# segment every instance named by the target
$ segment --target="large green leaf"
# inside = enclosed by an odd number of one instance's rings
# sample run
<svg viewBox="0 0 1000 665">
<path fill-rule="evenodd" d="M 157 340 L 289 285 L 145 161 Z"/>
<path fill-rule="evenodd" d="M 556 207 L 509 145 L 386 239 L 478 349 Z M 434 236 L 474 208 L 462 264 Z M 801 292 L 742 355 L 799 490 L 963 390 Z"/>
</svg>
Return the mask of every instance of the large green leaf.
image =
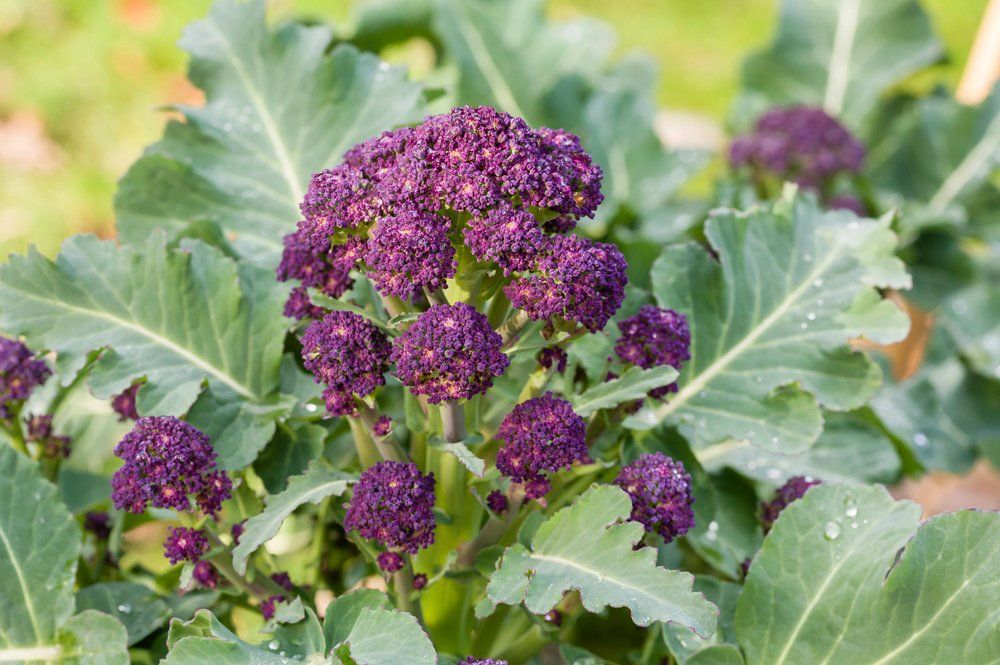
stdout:
<svg viewBox="0 0 1000 665">
<path fill-rule="evenodd" d="M 435 32 L 443 43 L 447 55 L 458 67 L 457 101 L 462 104 L 489 105 L 525 119 L 533 125 L 545 124 L 546 120 L 543 105 L 544 97 L 562 76 L 570 74 L 585 75 L 585 71 L 598 71 L 614 46 L 614 36 L 604 24 L 588 19 L 558 23 L 545 20 L 542 0 L 512 0 L 508 2 L 491 2 L 487 0 L 436 0 L 433 22 Z"/>
<path fill-rule="evenodd" d="M 719 627 L 711 637 L 703 638 L 672 624 L 663 624 L 662 631 L 664 640 L 676 660 L 683 665 L 690 662 L 698 654 L 716 645 L 735 645 L 734 617 L 738 598 L 742 589 L 741 585 L 723 581 L 713 577 L 698 575 L 695 579 L 694 588 L 703 594 L 720 609 Z"/>
<path fill-rule="evenodd" d="M 824 430 L 812 448 L 797 454 L 784 454 L 756 447 L 746 440 L 729 440 L 714 444 L 700 451 L 698 459 L 711 472 L 728 466 L 751 478 L 768 484 L 779 485 L 792 476 L 807 475 L 828 481 L 892 482 L 900 473 L 900 460 L 892 441 L 877 427 L 853 415 L 826 412 L 824 416 Z"/>
<path fill-rule="evenodd" d="M 241 446 L 259 449 L 273 434 L 273 419 L 256 426 L 234 427 L 229 437 L 223 436 L 234 423 L 254 420 L 262 410 L 273 414 L 286 323 L 281 314 L 282 297 L 270 274 L 259 268 L 237 264 L 214 249 L 197 241 L 183 241 L 179 249 L 168 249 L 161 234 L 155 234 L 143 246 L 119 246 L 87 235 L 68 239 L 54 262 L 33 251 L 0 267 L 0 328 L 25 336 L 34 348 L 56 351 L 58 370 L 66 382 L 79 371 L 92 351 L 104 350 L 86 379 L 96 396 L 106 399 L 142 377 L 146 380 L 138 395 L 138 411 L 145 415 L 182 414 L 192 406 L 207 381 L 213 404 L 207 424 L 221 450 L 236 450 Z"/>
<path fill-rule="evenodd" d="M 7 444 L 0 446 L 0 651 L 11 648 L 51 646 L 58 630 L 74 612 L 73 588 L 81 539 L 80 531 L 69 512 L 58 499 L 55 486 L 43 480 L 37 467 Z"/>
<path fill-rule="evenodd" d="M 61 629 L 57 638 L 59 653 L 58 657 L 51 661 L 63 665 L 126 665 L 131 662 L 127 647 L 127 631 L 115 618 L 94 610 L 86 610 L 70 618 Z"/>
<path fill-rule="evenodd" d="M 165 602 L 150 589 L 139 584 L 124 582 L 109 582 L 92 585 L 80 590 L 76 595 L 77 610 L 97 610 L 115 618 L 125 626 L 128 634 L 128 644 L 135 644 L 164 624 L 170 616 L 170 612 Z"/>
<path fill-rule="evenodd" d="M 832 115 L 841 117 L 856 130 L 877 103 L 882 93 L 914 72 L 942 58 L 942 48 L 932 31 L 927 15 L 915 0 L 782 0 L 780 25 L 774 42 L 765 50 L 750 57 L 745 64 L 743 77 L 745 86 L 771 104 L 807 104 L 821 106 Z"/>
<path fill-rule="evenodd" d="M 672 383 L 677 378 L 677 371 L 671 366 L 661 366 L 648 369 L 632 367 L 627 370 L 618 378 L 597 384 L 584 392 L 572 396 L 571 401 L 576 412 L 581 416 L 586 417 L 598 410 L 612 408 L 626 402 L 644 399 L 649 391 Z"/>
<path fill-rule="evenodd" d="M 365 607 L 359 614 L 341 649 L 347 649 L 352 660 L 361 665 L 436 665 L 437 659 L 433 644 L 413 615 L 403 612 L 381 608 Z"/>
<path fill-rule="evenodd" d="M 344 642 L 353 628 L 361 612 L 366 608 L 373 609 L 378 608 L 391 609 L 392 605 L 385 593 L 377 590 L 361 588 L 334 599 L 326 608 L 323 629 L 327 644 L 332 646 Z"/>
<path fill-rule="evenodd" d="M 995 663 L 1000 654 L 1000 617 L 995 608 L 1000 585 L 1000 514 L 970 511 L 938 516 L 920 526 L 921 509 L 912 502 L 895 502 L 882 487 L 824 485 L 813 489 L 783 512 L 752 565 L 736 613 L 736 633 L 749 665 L 827 664 L 884 665 L 891 663 L 961 663 L 965 665 Z"/>
<path fill-rule="evenodd" d="M 310 174 L 339 163 L 344 152 L 357 143 L 390 128 L 418 119 L 421 114 L 421 87 L 405 80 L 405 72 L 346 45 L 327 54 L 332 35 L 328 27 L 287 24 L 272 30 L 266 26 L 264 0 L 243 3 L 225 0 L 214 3 L 208 17 L 189 26 L 180 43 L 191 55 L 190 78 L 206 95 L 205 107 L 181 107 L 186 122 L 170 122 L 162 140 L 150 147 L 123 178 L 116 200 L 119 236 L 128 243 L 142 241 L 154 227 L 180 233 L 191 221 L 210 220 L 219 224 L 241 256 L 274 268 L 281 252 L 281 236 L 293 230 Z"/>
<path fill-rule="evenodd" d="M 266 507 L 262 512 L 246 521 L 239 543 L 233 551 L 233 566 L 241 573 L 246 571 L 248 557 L 277 533 L 282 523 L 295 509 L 307 503 L 317 503 L 330 496 L 339 496 L 344 493 L 353 480 L 353 476 L 333 469 L 324 460 L 312 462 L 304 474 L 289 479 L 286 489 L 265 499 Z"/>
<path fill-rule="evenodd" d="M 273 650 L 251 645 L 241 640 L 225 626 L 208 610 L 199 610 L 193 619 L 184 623 L 175 619 L 171 624 L 167 641 L 169 653 L 162 662 L 166 665 L 202 665 L 209 663 L 220 665 L 288 665 L 292 663 L 308 663 L 315 665 L 332 662 L 318 653 L 307 659 L 291 658 L 277 650 L 277 641 Z"/>
<path fill-rule="evenodd" d="M 628 608 L 636 625 L 646 626 L 655 621 L 677 623 L 708 637 L 715 629 L 717 609 L 701 595 L 691 591 L 693 577 L 688 573 L 656 567 L 656 550 L 650 547 L 633 550 L 644 534 L 643 526 L 628 519 L 632 509 L 627 493 L 612 485 L 597 485 L 588 490 L 569 507 L 559 511 L 538 527 L 531 540 L 530 548 L 519 543 L 507 548 L 500 559 L 487 587 L 488 603 L 521 604 L 534 614 L 543 614 L 553 608 L 570 589 L 579 590 L 582 604 L 589 612 L 599 612 L 609 606 Z"/>
<path fill-rule="evenodd" d="M 969 221 L 965 206 L 988 190 L 996 193 L 997 185 L 991 177 L 1000 165 L 1000 84 L 980 106 L 964 106 L 943 92 L 921 99 L 892 119 L 880 141 L 873 146 L 868 162 L 868 169 L 874 182 L 886 197 L 886 206 L 897 205 L 904 209 L 901 220 L 905 228 L 914 229 L 931 224 Z"/>
<path fill-rule="evenodd" d="M 745 213 L 720 211 L 706 224 L 706 234 L 719 260 L 697 244 L 668 247 L 653 267 L 653 291 L 658 304 L 686 314 L 692 331 L 691 358 L 681 370 L 678 393 L 670 395 L 665 404 L 643 410 L 625 422 L 630 427 L 649 427 L 665 421 L 679 426 L 697 451 L 728 438 L 744 439 L 758 447 L 788 454 L 804 451 L 817 439 L 823 423 L 819 405 L 843 411 L 861 406 L 881 383 L 881 371 L 866 355 L 848 350 L 847 340 L 860 335 L 879 342 L 893 342 L 905 336 L 909 319 L 892 303 L 882 299 L 874 287 L 907 287 L 910 279 L 894 253 L 896 241 L 888 220 L 859 219 L 847 211 L 821 212 L 809 198 L 788 196 L 771 207 L 757 207 Z"/>
</svg>

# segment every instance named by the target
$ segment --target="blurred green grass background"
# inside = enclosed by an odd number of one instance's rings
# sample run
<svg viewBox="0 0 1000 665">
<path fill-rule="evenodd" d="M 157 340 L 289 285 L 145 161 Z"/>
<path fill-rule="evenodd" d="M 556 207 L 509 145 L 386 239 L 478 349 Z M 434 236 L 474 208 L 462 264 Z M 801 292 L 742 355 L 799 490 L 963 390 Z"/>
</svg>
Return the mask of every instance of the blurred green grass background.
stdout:
<svg viewBox="0 0 1000 665">
<path fill-rule="evenodd" d="M 112 200 L 116 181 L 147 145 L 159 137 L 166 115 L 157 108 L 169 103 L 198 103 L 201 95 L 185 80 L 186 56 L 175 45 L 185 23 L 205 15 L 211 0 L 0 0 L 0 259 L 34 244 L 45 254 L 54 255 L 64 237 L 80 231 L 107 235 L 113 232 Z M 658 98 L 662 105 L 722 118 L 736 91 L 741 60 L 748 51 L 761 47 L 771 39 L 777 20 L 776 0 L 616 0 L 552 0 L 550 14 L 557 19 L 586 14 L 608 21 L 619 33 L 619 52 L 641 50 L 652 54 L 661 66 Z M 933 77 L 955 86 L 987 0 L 923 0 L 952 57 Z M 348 0 L 271 0 L 273 18 L 303 15 L 343 24 L 351 11 Z"/>
</svg>

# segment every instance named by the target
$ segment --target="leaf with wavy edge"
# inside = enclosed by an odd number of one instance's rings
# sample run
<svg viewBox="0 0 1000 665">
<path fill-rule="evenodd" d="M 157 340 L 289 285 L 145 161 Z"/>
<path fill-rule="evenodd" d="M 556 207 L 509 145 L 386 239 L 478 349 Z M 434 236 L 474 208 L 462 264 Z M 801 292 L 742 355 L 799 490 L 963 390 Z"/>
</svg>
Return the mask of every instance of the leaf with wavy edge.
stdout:
<svg viewBox="0 0 1000 665">
<path fill-rule="evenodd" d="M 927 15 L 915 0 L 782 0 L 779 30 L 774 41 L 767 49 L 748 58 L 744 65 L 743 78 L 745 86 L 774 105 L 803 104 L 821 106 L 832 115 L 841 117 L 856 130 L 877 103 L 882 93 L 914 72 L 940 59 L 943 55 L 942 47 L 934 35 Z"/>
<path fill-rule="evenodd" d="M 579 590 L 583 605 L 589 612 L 599 612 L 608 607 L 628 607 L 635 625 L 647 626 L 656 621 L 685 625 L 704 637 L 715 631 L 717 609 L 700 594 L 692 592 L 693 577 L 688 573 L 657 567 L 655 548 L 632 549 L 645 533 L 642 525 L 627 520 L 631 513 L 631 501 L 624 491 L 612 485 L 596 485 L 580 496 L 570 507 L 560 510 L 538 527 L 531 540 L 530 548 L 519 543 L 505 549 L 487 586 L 488 604 L 523 604 L 532 613 L 544 614 L 555 606 L 566 592 L 573 589 Z M 476 609 L 479 614 L 490 608 L 484 606 Z"/>
<path fill-rule="evenodd" d="M 1000 653 L 1000 615 L 996 611 L 996 599 L 1000 589 L 1000 514 L 970 511 L 937 516 L 920 525 L 921 508 L 909 502 L 895 502 L 883 487 L 821 485 L 784 510 L 753 563 L 736 611 L 736 633 L 749 665 L 789 665 L 793 663 L 879 665 L 918 663 L 994 663 Z"/>
<path fill-rule="evenodd" d="M 415 617 L 409 613 L 381 608 L 364 607 L 360 612 L 341 649 L 347 648 L 351 659 L 361 665 L 436 665 L 437 658 L 433 645 Z"/>
<path fill-rule="evenodd" d="M 661 422 L 678 425 L 696 451 L 727 438 L 745 439 L 760 447 L 789 454 L 805 450 L 817 439 L 823 425 L 819 404 L 836 411 L 860 407 L 882 382 L 880 368 L 863 354 L 850 351 L 845 344 L 858 335 L 886 344 L 903 338 L 909 321 L 896 305 L 881 298 L 875 287 L 907 288 L 910 278 L 894 253 L 897 238 L 889 229 L 890 219 L 859 219 L 846 211 L 822 212 L 811 199 L 789 193 L 780 202 L 745 212 L 719 211 L 706 224 L 706 236 L 719 257 L 718 262 L 699 244 L 668 247 L 653 266 L 653 292 L 658 304 L 686 314 L 692 331 L 691 358 L 681 370 L 678 392 L 669 396 L 666 404 L 647 408 L 625 421 L 630 428 L 649 428 Z"/>
<path fill-rule="evenodd" d="M 669 366 L 660 366 L 647 369 L 632 366 L 619 377 L 596 385 L 582 393 L 571 396 L 570 400 L 577 414 L 586 417 L 599 410 L 614 407 L 626 402 L 645 398 L 649 391 L 672 383 L 678 375 L 677 370 Z"/>
<path fill-rule="evenodd" d="M 233 567 L 242 574 L 246 571 L 248 557 L 277 533 L 283 521 L 300 506 L 309 503 L 316 503 L 330 496 L 341 496 L 355 477 L 332 468 L 323 459 L 312 462 L 303 474 L 289 479 L 287 486 L 282 492 L 265 498 L 266 507 L 261 513 L 247 520 L 239 543 L 233 551 Z"/>
<path fill-rule="evenodd" d="M 213 4 L 207 19 L 190 24 L 179 43 L 191 54 L 190 79 L 205 92 L 206 104 L 202 107 L 178 106 L 186 121 L 169 123 L 163 138 L 147 150 L 122 179 L 115 203 L 120 238 L 127 242 L 140 242 L 156 227 L 179 233 L 191 222 L 206 220 L 217 222 L 242 257 L 273 268 L 280 257 L 282 236 L 293 230 L 311 174 L 340 162 L 344 152 L 355 144 L 392 127 L 420 119 L 422 86 L 406 81 L 405 71 L 346 45 L 326 52 L 333 38 L 329 28 L 291 23 L 272 29 L 265 25 L 265 2 L 221 0 Z"/>
<path fill-rule="evenodd" d="M 55 351 L 61 380 L 69 382 L 95 350 L 103 351 L 86 378 L 96 397 L 106 400 L 139 379 L 146 378 L 137 398 L 138 411 L 144 415 L 181 415 L 198 399 L 206 382 L 214 405 L 203 424 L 215 434 L 220 450 L 232 450 L 235 461 L 245 464 L 248 457 L 239 450 L 242 445 L 255 454 L 274 432 L 273 418 L 287 408 L 277 402 L 279 370 L 286 321 L 281 314 L 283 294 L 268 271 L 248 264 L 239 265 L 200 241 L 182 240 L 179 249 L 169 249 L 161 232 L 140 246 L 122 246 L 87 235 L 68 239 L 54 262 L 31 250 L 27 256 L 15 256 L 0 268 L 0 328 L 15 334 L 24 334 L 32 348 Z M 219 459 L 223 467 L 230 467 L 228 454 Z"/>
</svg>

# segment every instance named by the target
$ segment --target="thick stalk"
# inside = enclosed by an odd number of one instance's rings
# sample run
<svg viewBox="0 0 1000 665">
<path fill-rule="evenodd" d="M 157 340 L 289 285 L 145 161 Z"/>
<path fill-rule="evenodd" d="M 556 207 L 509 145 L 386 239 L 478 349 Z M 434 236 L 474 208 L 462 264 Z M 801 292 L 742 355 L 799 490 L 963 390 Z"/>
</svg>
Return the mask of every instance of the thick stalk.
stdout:
<svg viewBox="0 0 1000 665">
<path fill-rule="evenodd" d="M 374 432 L 378 416 L 377 412 L 366 405 L 362 403 L 359 407 L 359 418 L 363 424 L 368 435 L 375 445 L 380 455 L 384 460 L 404 462 L 409 460 L 393 433 L 381 437 Z"/>
<path fill-rule="evenodd" d="M 4 424 L 0 426 L 7 435 L 13 447 L 18 451 L 26 456 L 31 457 L 30 453 L 27 447 L 26 442 L 16 419 L 19 415 L 18 413 L 13 420 L 12 418 L 10 427 Z"/>
<path fill-rule="evenodd" d="M 393 296 L 382 296 L 381 298 L 383 305 L 391 318 L 407 312 L 407 309 L 405 303 L 397 297 Z"/>
<path fill-rule="evenodd" d="M 203 531 L 214 548 L 223 548 L 221 552 L 210 559 L 213 566 L 234 586 L 259 599 L 264 600 L 273 595 L 284 595 L 289 592 L 266 576 L 261 574 L 257 571 L 256 577 L 260 580 L 252 582 L 235 570 L 232 565 L 232 549 L 224 545 L 210 528 Z"/>
<path fill-rule="evenodd" d="M 519 484 L 512 484 L 507 491 L 508 506 L 506 512 L 502 518 L 491 517 L 474 539 L 461 547 L 456 561 L 460 567 L 470 567 L 474 565 L 477 554 L 484 548 L 497 544 L 504 536 L 516 520 L 525 496 L 524 487 Z"/>
<path fill-rule="evenodd" d="M 448 401 L 441 404 L 440 409 L 442 424 L 443 436 L 446 442 L 451 443 L 455 443 L 463 441 L 467 438 L 467 434 L 465 420 L 465 410 L 463 405 L 455 401 Z"/>
<path fill-rule="evenodd" d="M 503 342 L 503 349 L 507 350 L 517 341 L 518 335 L 524 327 L 530 323 L 530 319 L 524 311 L 518 310 L 516 314 L 507 320 L 498 330 Z"/>
<path fill-rule="evenodd" d="M 429 302 L 433 305 L 448 305 L 448 300 L 444 293 L 440 288 L 433 291 L 431 291 L 425 288 L 424 291 Z"/>
<path fill-rule="evenodd" d="M 412 563 L 407 556 L 408 561 L 403 568 L 393 574 L 393 588 L 396 600 L 397 607 L 402 610 L 414 615 L 419 622 L 423 623 L 419 602 L 412 597 L 413 585 L 413 572 Z"/>
<path fill-rule="evenodd" d="M 378 449 L 374 444 L 368 430 L 360 420 L 352 417 L 348 417 L 347 421 L 352 433 L 357 454 L 361 463 L 362 467 L 367 468 L 378 462 L 381 456 Z"/>
</svg>

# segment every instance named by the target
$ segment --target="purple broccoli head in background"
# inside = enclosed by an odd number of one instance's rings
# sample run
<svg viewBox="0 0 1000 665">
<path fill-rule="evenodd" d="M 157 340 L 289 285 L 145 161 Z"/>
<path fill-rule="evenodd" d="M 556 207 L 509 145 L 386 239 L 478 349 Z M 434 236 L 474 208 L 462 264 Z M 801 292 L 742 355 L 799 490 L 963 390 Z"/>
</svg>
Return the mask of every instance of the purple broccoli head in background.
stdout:
<svg viewBox="0 0 1000 665">
<path fill-rule="evenodd" d="M 433 543 L 436 520 L 433 512 L 435 480 L 433 474 L 423 475 L 415 464 L 390 461 L 382 461 L 365 470 L 361 475 L 356 485 L 345 516 L 344 529 L 358 531 L 364 538 L 377 541 L 385 547 L 406 551 L 413 554 Z M 385 564 L 394 563 L 387 558 Z"/>
<path fill-rule="evenodd" d="M 139 420 L 139 415 L 136 408 L 136 402 L 137 394 L 141 384 L 139 383 L 133 383 L 126 390 L 112 398 L 111 404 L 112 410 L 118 414 L 120 423 L 129 420 Z"/>
<path fill-rule="evenodd" d="M 490 325 L 486 317 L 465 302 L 452 305 L 434 305 L 421 315 L 393 344 L 392 359 L 397 364 L 396 375 L 414 394 L 425 395 L 431 404 L 448 400 L 467 399 L 487 391 L 492 385 L 494 378 L 503 374 L 509 364 L 509 358 L 501 351 L 502 338 Z"/>
<path fill-rule="evenodd" d="M 480 659 L 470 656 L 459 662 L 459 665 L 508 665 L 508 661 L 493 659 Z"/>
<path fill-rule="evenodd" d="M 52 373 L 43 361 L 35 358 L 31 350 L 17 340 L 0 337 L 0 419 L 7 420 L 14 414 L 18 405 L 28 399 L 36 387 L 44 383 Z"/>
<path fill-rule="evenodd" d="M 821 189 L 840 173 L 856 173 L 860 170 L 865 153 L 864 146 L 834 118 L 819 108 L 792 106 L 772 109 L 760 117 L 751 133 L 736 138 L 731 145 L 729 158 L 732 168 L 747 167 L 754 172 L 792 181 L 810 189 Z"/>
<path fill-rule="evenodd" d="M 646 369 L 658 366 L 668 365 L 680 371 L 684 362 L 690 359 L 691 336 L 687 320 L 684 315 L 669 309 L 662 309 L 652 305 L 645 305 L 633 316 L 618 322 L 621 335 L 615 345 L 615 352 L 622 361 Z M 650 391 L 652 397 L 661 397 L 677 390 L 677 384 L 673 383 Z"/>
<path fill-rule="evenodd" d="M 761 503 L 761 521 L 765 534 L 769 531 L 781 513 L 788 505 L 802 497 L 811 487 L 821 484 L 820 480 L 805 476 L 796 476 L 791 478 L 783 485 L 776 490 L 774 498 L 769 502 Z"/>
<path fill-rule="evenodd" d="M 569 402 L 547 393 L 542 396 L 528 400 L 516 406 L 503 420 L 496 434 L 496 438 L 504 443 L 497 455 L 496 466 L 500 472 L 515 482 L 525 484 L 527 499 L 538 499 L 550 490 L 550 484 L 545 474 L 568 468 L 575 462 L 589 462 L 585 436 L 585 420 L 574 412 Z"/>
<path fill-rule="evenodd" d="M 232 483 L 225 473 L 216 470 L 216 455 L 207 436 L 193 426 L 174 417 L 142 417 L 118 444 L 114 453 L 125 462 L 114 474 L 112 480 L 112 499 L 116 507 L 134 513 L 140 513 L 148 506 L 186 511 L 191 508 L 191 497 L 205 514 L 214 515 L 230 495 Z"/>
<path fill-rule="evenodd" d="M 659 452 L 643 455 L 621 469 L 615 483 L 629 494 L 633 505 L 631 519 L 642 524 L 650 532 L 657 533 L 667 542 L 683 535 L 694 526 L 692 479 L 681 463 Z"/>
<path fill-rule="evenodd" d="M 366 396 L 385 383 L 384 374 L 388 368 L 391 345 L 383 332 L 369 320 L 356 313 L 344 311 L 333 311 L 320 320 L 313 322 L 302 337 L 302 355 L 306 369 L 313 373 L 316 382 L 327 386 L 323 393 L 328 411 L 334 415 L 352 415 L 356 414 L 355 396 Z"/>
<path fill-rule="evenodd" d="M 199 530 L 184 527 L 170 528 L 164 544 L 165 557 L 169 560 L 171 564 L 176 564 L 181 561 L 197 562 L 209 549 L 209 542 L 204 532 Z"/>
</svg>

